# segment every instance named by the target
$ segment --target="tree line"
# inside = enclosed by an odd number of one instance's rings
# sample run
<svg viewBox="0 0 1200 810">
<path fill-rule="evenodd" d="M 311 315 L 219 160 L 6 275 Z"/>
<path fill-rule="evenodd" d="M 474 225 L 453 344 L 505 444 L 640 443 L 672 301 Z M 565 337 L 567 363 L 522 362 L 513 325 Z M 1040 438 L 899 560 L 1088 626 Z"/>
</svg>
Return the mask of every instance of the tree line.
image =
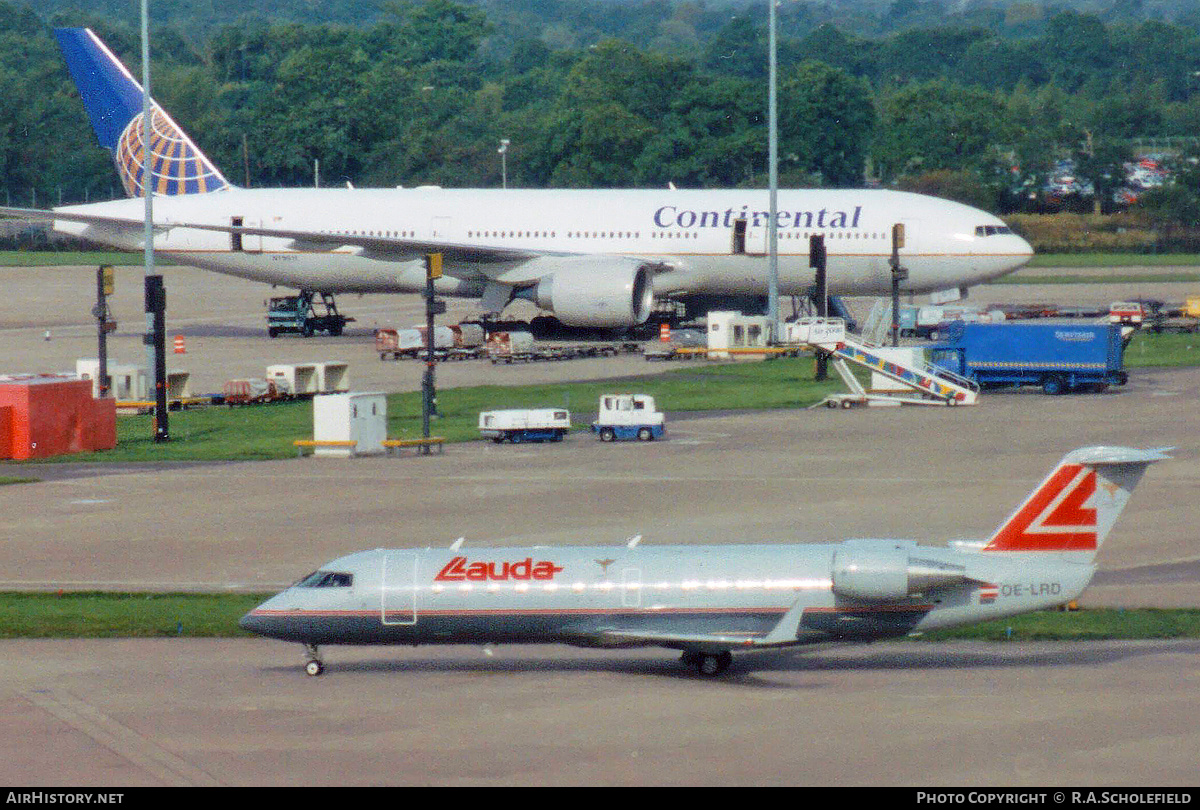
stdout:
<svg viewBox="0 0 1200 810">
<path fill-rule="evenodd" d="M 152 28 L 154 96 L 236 185 L 312 185 L 318 159 L 322 184 L 500 186 L 500 139 L 507 139 L 507 183 L 524 187 L 763 187 L 766 179 L 766 34 L 764 14 L 755 8 L 720 13 L 688 0 L 611 5 L 550 0 L 470 4 L 444 0 L 354 3 L 329 3 L 338 21 L 280 21 L 252 16 L 190 30 L 178 14 Z M 1032 29 L 1009 11 L 997 25 L 931 25 L 867 37 L 828 20 L 812 26 L 811 4 L 783 5 L 779 84 L 781 183 L 787 186 L 860 186 L 870 181 L 942 194 L 1002 213 L 1047 207 L 1041 191 L 1060 158 L 1070 156 L 1106 207 L 1122 163 L 1132 158 L 1131 138 L 1200 135 L 1200 21 L 1104 20 L 1074 11 L 1043 14 Z M 44 19 L 24 4 L 0 0 L 0 78 L 7 91 L 0 102 L 0 185 L 11 205 L 48 204 L 107 198 L 116 185 L 108 156 L 98 147 L 51 33 L 55 25 L 89 25 L 138 76 L 140 51 L 135 15 L 57 10 Z M 641 13 L 638 43 L 603 37 L 590 42 L 544 26 L 514 36 L 521 12 L 538 12 L 562 27 L 566 9 L 623 9 L 627 25 L 634 11 Z M 1187 180 L 1157 194 L 1158 215 L 1200 225 L 1200 187 L 1191 189 L 1186 150 L 1175 174 Z M 897 0 L 886 8 L 892 19 L 923 19 L 937 4 Z"/>
</svg>

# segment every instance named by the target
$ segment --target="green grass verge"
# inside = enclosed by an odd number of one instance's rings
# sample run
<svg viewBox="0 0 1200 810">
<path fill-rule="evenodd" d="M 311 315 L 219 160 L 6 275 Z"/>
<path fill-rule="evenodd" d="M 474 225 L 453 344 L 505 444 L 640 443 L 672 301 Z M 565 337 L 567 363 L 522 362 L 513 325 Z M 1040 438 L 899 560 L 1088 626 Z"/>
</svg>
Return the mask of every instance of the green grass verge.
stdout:
<svg viewBox="0 0 1200 810">
<path fill-rule="evenodd" d="M 438 394 L 439 417 L 430 430 L 450 442 L 477 440 L 479 411 L 531 407 L 566 407 L 581 426 L 595 413 L 602 393 L 635 392 L 655 396 L 659 409 L 672 412 L 689 411 L 796 408 L 810 405 L 843 386 L 840 380 L 814 382 L 814 361 L 810 358 L 788 358 L 769 361 L 722 364 L 691 361 L 663 374 L 593 382 L 509 387 L 483 386 L 439 390 Z M 118 447 L 111 451 L 68 455 L 30 463 L 65 462 L 118 462 L 277 459 L 296 455 L 293 440 L 312 436 L 312 403 L 303 401 L 233 408 L 215 407 L 169 413 L 170 442 L 155 444 L 152 415 L 118 417 Z M 421 436 L 421 394 L 417 392 L 388 395 L 388 435 L 392 438 L 412 438 Z"/>
<path fill-rule="evenodd" d="M 1050 253 L 1034 255 L 1027 266 L 1031 268 L 1046 268 L 1065 267 L 1070 268 L 1089 267 L 1168 266 L 1200 266 L 1200 254 L 1150 254 L 1128 253 Z"/>
<path fill-rule="evenodd" d="M 20 592 L 0 592 L 0 638 L 50 638 L 225 637 L 245 635 L 237 626 L 237 620 L 267 598 L 267 594 L 112 593 L 106 592 L 26 593 Z"/>
<path fill-rule="evenodd" d="M 1200 272 L 1194 273 L 1181 272 L 1177 273 L 1157 273 L 1133 275 L 1122 275 L 1118 272 L 1102 275 L 1097 274 L 1079 275 L 1034 275 L 1021 271 L 987 282 L 992 285 L 1058 285 L 1081 284 L 1141 284 L 1164 283 L 1183 283 L 1200 282 Z"/>
<path fill-rule="evenodd" d="M 38 483 L 41 479 L 30 477 L 0 476 L 0 486 L 30 483 Z"/>
<path fill-rule="evenodd" d="M 247 636 L 237 626 L 237 619 L 266 599 L 270 594 L 122 593 L 106 592 L 78 592 L 50 593 L 0 592 L 0 638 L 142 638 L 175 637 L 206 638 Z M 1104 609 L 1071 612 L 1045 611 L 957 629 L 926 634 L 919 639 L 933 641 L 960 640 L 1007 641 L 1200 638 L 1200 609 L 1146 609 L 1126 610 Z"/>
<path fill-rule="evenodd" d="M 844 387 L 840 380 L 813 381 L 814 360 L 804 357 L 758 362 L 712 364 L 702 361 L 681 362 L 678 368 L 662 374 L 592 382 L 520 386 L 478 386 L 439 390 L 438 399 L 439 414 L 430 431 L 451 443 L 478 440 L 478 413 L 485 410 L 534 407 L 564 407 L 571 410 L 581 432 L 595 410 L 602 393 L 635 392 L 653 395 L 661 409 L 669 412 L 803 408 Z M 111 451 L 67 455 L 22 463 L 197 461 L 284 459 L 295 455 L 294 439 L 312 437 L 312 405 L 306 401 L 232 408 L 214 407 L 169 413 L 171 442 L 155 443 L 152 415 L 118 417 L 118 447 Z M 1200 335 L 1138 333 L 1127 348 L 1124 361 L 1129 368 L 1200 365 Z M 419 392 L 388 395 L 388 435 L 392 438 L 411 438 L 421 436 L 421 400 Z"/>
<path fill-rule="evenodd" d="M 115 252 L 46 251 L 0 251 L 0 267 L 90 265 L 141 266 L 144 261 L 143 253 Z M 174 264 L 156 254 L 155 265 L 170 266 Z"/>
<path fill-rule="evenodd" d="M 1069 612 L 1042 611 L 950 630 L 933 632 L 920 637 L 927 640 L 1036 641 L 1045 640 L 1064 641 L 1118 639 L 1165 639 L 1200 638 L 1200 609 L 1098 609 Z"/>
<path fill-rule="evenodd" d="M 1124 363 L 1127 368 L 1152 367 L 1179 367 L 1200 365 L 1200 333 L 1190 334 L 1154 334 L 1142 331 L 1134 335 L 1124 353 Z"/>
</svg>

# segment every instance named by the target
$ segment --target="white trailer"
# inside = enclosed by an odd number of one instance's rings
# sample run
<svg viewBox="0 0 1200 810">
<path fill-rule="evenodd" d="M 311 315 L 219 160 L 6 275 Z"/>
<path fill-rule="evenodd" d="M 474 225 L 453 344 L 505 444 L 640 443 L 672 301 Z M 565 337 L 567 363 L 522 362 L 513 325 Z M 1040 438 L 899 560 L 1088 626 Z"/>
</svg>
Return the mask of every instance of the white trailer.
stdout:
<svg viewBox="0 0 1200 810">
<path fill-rule="evenodd" d="M 545 408 L 546 409 L 512 409 L 481 412 L 479 416 L 479 430 L 482 437 L 492 439 L 497 445 L 506 439 L 512 443 L 552 441 L 556 442 L 561 441 L 570 428 L 571 424 L 569 411 L 565 409 Z"/>
</svg>

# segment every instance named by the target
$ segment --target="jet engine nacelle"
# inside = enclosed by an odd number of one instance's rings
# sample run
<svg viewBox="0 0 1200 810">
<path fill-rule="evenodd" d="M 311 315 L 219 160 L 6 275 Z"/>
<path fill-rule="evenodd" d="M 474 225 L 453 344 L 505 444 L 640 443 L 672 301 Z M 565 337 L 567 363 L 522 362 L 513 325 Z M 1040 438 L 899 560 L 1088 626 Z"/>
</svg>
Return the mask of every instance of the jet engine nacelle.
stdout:
<svg viewBox="0 0 1200 810">
<path fill-rule="evenodd" d="M 533 300 L 542 308 L 552 311 L 562 323 L 574 326 L 605 328 L 627 328 L 644 322 L 649 316 L 653 303 L 653 289 L 651 272 L 647 267 L 605 257 L 598 257 L 593 261 L 559 270 L 539 280 Z"/>
<path fill-rule="evenodd" d="M 872 549 L 860 548 L 840 549 L 834 553 L 832 568 L 832 589 L 838 596 L 865 601 L 894 601 L 938 589 L 952 587 L 962 584 L 965 578 L 965 567 L 929 560 L 910 557 L 907 548 Z"/>
</svg>

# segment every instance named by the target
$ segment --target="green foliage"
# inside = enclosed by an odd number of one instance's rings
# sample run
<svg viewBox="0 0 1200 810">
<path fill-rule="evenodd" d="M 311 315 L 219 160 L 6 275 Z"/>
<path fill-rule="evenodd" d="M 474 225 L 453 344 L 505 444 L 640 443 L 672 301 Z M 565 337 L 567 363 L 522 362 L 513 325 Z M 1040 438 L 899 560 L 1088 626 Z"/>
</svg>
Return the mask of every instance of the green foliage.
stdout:
<svg viewBox="0 0 1200 810">
<path fill-rule="evenodd" d="M 964 87 L 941 79 L 907 86 L 883 98 L 879 136 L 876 140 L 875 154 L 879 171 L 886 180 L 902 174 L 938 170 L 957 171 L 979 167 L 987 163 L 997 145 L 1006 141 L 1008 133 L 1004 108 L 999 99 L 986 91 Z"/>
<path fill-rule="evenodd" d="M 429 183 L 474 187 L 499 185 L 498 140 L 508 138 L 508 181 L 515 186 L 762 186 L 766 177 L 766 24 L 761 4 L 707 4 L 694 0 L 252 0 L 230 6 L 156 0 L 153 31 L 156 96 L 233 181 L 254 186 L 310 186 L 316 159 L 324 182 L 384 186 Z M 1116 146 L 1132 136 L 1195 135 L 1200 127 L 1200 34 L 1184 1 L 1155 20 L 1137 9 L 1108 18 L 1021 1 L 999 9 L 971 3 L 956 11 L 935 0 L 866 4 L 785 4 L 779 8 L 781 177 L 786 185 L 861 186 L 869 156 L 884 181 L 947 187 L 957 197 L 1005 212 L 1029 206 L 1029 195 L 1011 188 L 1013 165 L 1033 190 L 1044 185 L 1054 159 L 1077 153 L 1102 197 L 1111 190 Z M 136 73 L 140 68 L 138 36 L 124 0 L 95 0 L 79 12 L 77 0 L 0 0 L 0 79 L 5 85 L 5 115 L 0 116 L 0 184 L 13 206 L 104 199 L 118 192 L 109 157 L 98 148 L 50 32 L 50 25 L 90 25 Z M 1178 197 L 1155 202 L 1162 217 L 1181 210 Z"/>
</svg>

